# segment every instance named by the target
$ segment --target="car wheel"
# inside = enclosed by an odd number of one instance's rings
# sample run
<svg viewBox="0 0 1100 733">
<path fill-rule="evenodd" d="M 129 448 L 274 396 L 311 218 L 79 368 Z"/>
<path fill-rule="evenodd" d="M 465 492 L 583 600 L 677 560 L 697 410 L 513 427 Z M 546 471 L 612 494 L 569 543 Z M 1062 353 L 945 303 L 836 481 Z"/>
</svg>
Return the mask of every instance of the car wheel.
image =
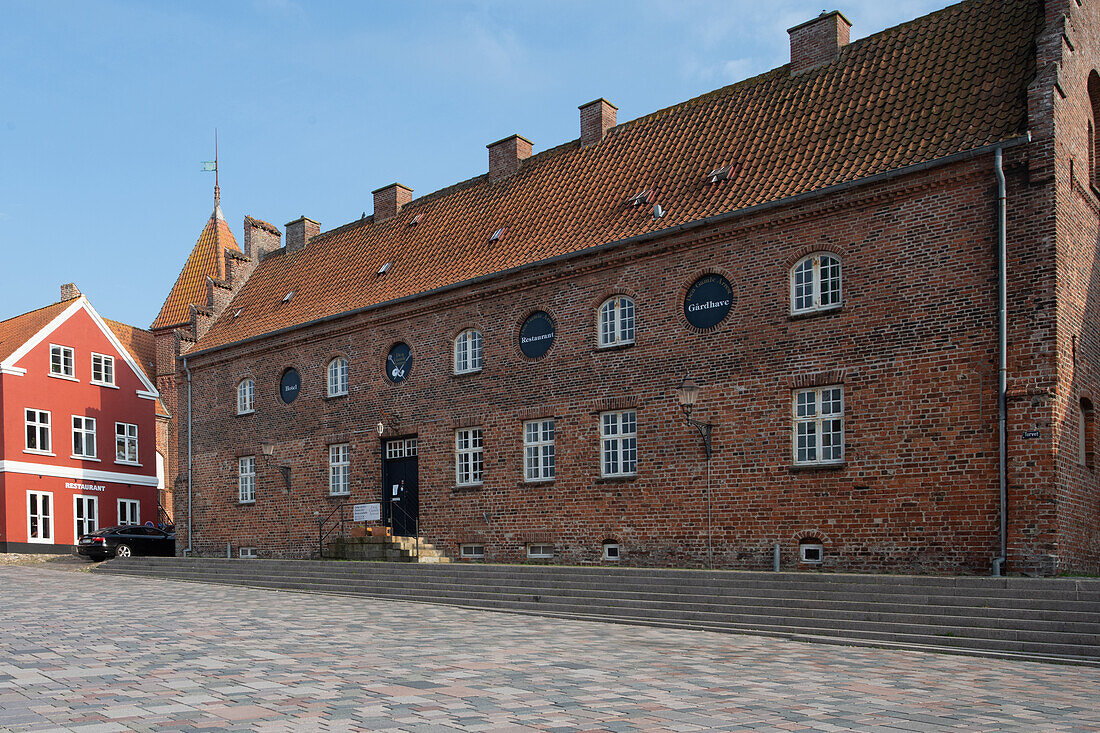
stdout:
<svg viewBox="0 0 1100 733">
<path fill-rule="evenodd" d="M 127 544 L 121 544 L 116 547 L 115 553 L 115 557 L 132 557 L 132 550 Z"/>
</svg>

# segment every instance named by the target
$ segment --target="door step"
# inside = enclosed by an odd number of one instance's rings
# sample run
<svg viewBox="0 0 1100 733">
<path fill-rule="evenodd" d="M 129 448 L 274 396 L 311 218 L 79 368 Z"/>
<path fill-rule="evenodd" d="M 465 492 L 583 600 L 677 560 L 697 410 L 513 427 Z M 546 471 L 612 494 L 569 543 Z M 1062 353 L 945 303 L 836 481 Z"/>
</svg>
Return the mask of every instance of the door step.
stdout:
<svg viewBox="0 0 1100 733">
<path fill-rule="evenodd" d="M 421 537 L 418 544 L 416 537 L 384 537 L 369 536 L 365 537 L 348 537 L 338 538 L 325 546 L 324 559 L 359 560 L 399 562 L 438 563 L 450 563 L 451 558 Z"/>
</svg>

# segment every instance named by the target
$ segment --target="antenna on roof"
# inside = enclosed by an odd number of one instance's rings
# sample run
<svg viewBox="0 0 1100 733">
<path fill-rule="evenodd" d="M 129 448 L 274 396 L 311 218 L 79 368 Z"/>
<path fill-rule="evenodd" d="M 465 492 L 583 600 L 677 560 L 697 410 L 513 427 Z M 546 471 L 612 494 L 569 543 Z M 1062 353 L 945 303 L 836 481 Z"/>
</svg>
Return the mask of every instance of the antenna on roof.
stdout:
<svg viewBox="0 0 1100 733">
<path fill-rule="evenodd" d="M 216 210 L 220 205 L 220 192 L 219 179 L 217 130 L 215 127 L 215 159 L 212 161 L 204 161 L 202 164 L 202 172 L 208 172 L 212 171 L 215 172 L 214 201 Z"/>
</svg>

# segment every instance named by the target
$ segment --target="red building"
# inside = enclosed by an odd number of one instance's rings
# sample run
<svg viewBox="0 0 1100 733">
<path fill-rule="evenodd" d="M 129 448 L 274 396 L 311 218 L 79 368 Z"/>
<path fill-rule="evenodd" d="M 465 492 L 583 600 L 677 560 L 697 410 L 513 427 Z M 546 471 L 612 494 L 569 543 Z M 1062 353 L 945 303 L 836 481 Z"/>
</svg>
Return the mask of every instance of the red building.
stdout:
<svg viewBox="0 0 1100 733">
<path fill-rule="evenodd" d="M 62 286 L 62 301 L 0 322 L 0 529 L 0 552 L 69 552 L 79 535 L 101 526 L 158 521 L 160 511 L 157 499 L 158 471 L 164 460 L 157 447 L 158 393 L 146 373 L 153 356 L 152 333 L 103 319 L 73 285 Z"/>
</svg>

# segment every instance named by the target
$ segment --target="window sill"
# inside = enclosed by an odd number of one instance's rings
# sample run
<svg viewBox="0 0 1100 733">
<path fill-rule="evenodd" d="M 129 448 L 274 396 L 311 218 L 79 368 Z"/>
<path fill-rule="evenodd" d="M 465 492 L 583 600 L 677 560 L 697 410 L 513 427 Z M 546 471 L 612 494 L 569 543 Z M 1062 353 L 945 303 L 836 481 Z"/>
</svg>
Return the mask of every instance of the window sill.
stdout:
<svg viewBox="0 0 1100 733">
<path fill-rule="evenodd" d="M 842 312 L 846 305 L 842 303 L 837 305 L 819 309 L 794 313 L 790 313 L 787 318 L 788 321 L 795 321 L 818 317 L 822 317 Z"/>
<path fill-rule="evenodd" d="M 114 464 L 119 465 L 137 467 L 141 467 L 143 464 L 136 462 L 127 461 L 121 460 L 116 459 Z"/>
<path fill-rule="evenodd" d="M 71 459 L 85 461 L 101 462 L 101 460 L 93 456 L 83 456 L 74 454 L 70 456 Z"/>
<path fill-rule="evenodd" d="M 598 484 L 603 483 L 623 483 L 636 481 L 638 478 L 638 474 L 632 474 L 628 475 L 604 476 L 599 477 L 594 481 Z"/>
<path fill-rule="evenodd" d="M 452 493 L 471 493 L 479 491 L 484 488 L 484 483 L 479 484 L 465 485 L 457 485 L 452 488 Z"/>
<path fill-rule="evenodd" d="M 525 479 L 520 483 L 520 487 L 525 488 L 531 488 L 552 487 L 556 482 L 556 476 L 555 478 L 541 479 L 530 479 L 532 480 Z"/>
<path fill-rule="evenodd" d="M 22 453 L 26 454 L 44 456 L 49 456 L 54 457 L 57 455 L 55 453 L 48 451 L 44 451 L 32 449 L 24 449 Z"/>
<path fill-rule="evenodd" d="M 597 345 L 596 350 L 595 348 L 596 353 L 612 352 L 621 351 L 633 347 L 636 342 L 632 341 L 625 343 L 619 343 L 604 345 Z"/>
<path fill-rule="evenodd" d="M 249 411 L 239 412 L 236 413 L 237 417 L 244 416 L 255 414 L 255 410 L 247 410 Z"/>
<path fill-rule="evenodd" d="M 483 368 L 477 368 L 479 369 L 468 370 L 460 372 L 452 372 L 452 378 L 461 378 L 468 377 L 480 374 L 483 372 Z"/>
<path fill-rule="evenodd" d="M 248 506 L 255 505 L 255 500 L 251 500 L 247 501 L 238 501 L 238 506 Z"/>
<path fill-rule="evenodd" d="M 335 401 L 348 398 L 350 393 L 346 391 L 346 393 L 332 395 L 326 394 L 321 398 L 325 401 Z"/>
<path fill-rule="evenodd" d="M 789 471 L 793 473 L 823 471 L 835 471 L 847 469 L 847 461 L 832 463 L 810 464 L 790 464 Z"/>
<path fill-rule="evenodd" d="M 336 493 L 330 492 L 327 496 L 330 498 L 347 498 L 351 496 L 350 492 Z"/>
<path fill-rule="evenodd" d="M 89 383 L 94 386 L 107 387 L 105 388 L 120 389 L 117 385 L 111 383 L 92 381 Z"/>
<path fill-rule="evenodd" d="M 52 378 L 75 382 L 81 381 L 73 376 L 61 375 L 63 374 L 48 373 L 47 377 L 48 376 Z"/>
</svg>

